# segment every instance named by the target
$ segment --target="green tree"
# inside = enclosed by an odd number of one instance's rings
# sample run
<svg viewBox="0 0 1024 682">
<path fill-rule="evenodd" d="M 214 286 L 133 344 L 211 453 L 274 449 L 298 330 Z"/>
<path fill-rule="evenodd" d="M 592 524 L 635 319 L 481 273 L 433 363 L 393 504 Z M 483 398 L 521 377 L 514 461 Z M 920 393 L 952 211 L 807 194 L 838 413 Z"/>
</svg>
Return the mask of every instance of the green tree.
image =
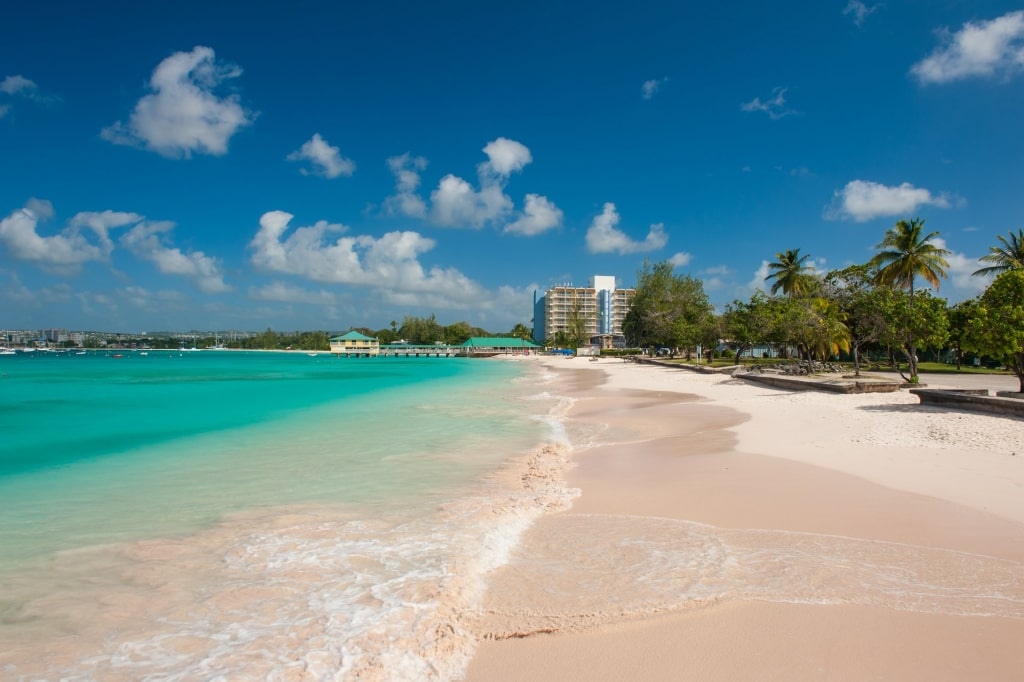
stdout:
<svg viewBox="0 0 1024 682">
<path fill-rule="evenodd" d="M 989 247 L 989 253 L 978 260 L 983 262 L 992 263 L 992 265 L 982 268 L 971 274 L 975 276 L 982 276 L 997 275 L 1009 270 L 1024 269 L 1024 230 L 1019 229 L 1015 235 L 1011 230 L 1007 239 L 1000 235 L 996 237 L 1002 245 Z"/>
<path fill-rule="evenodd" d="M 887 329 L 887 323 L 880 304 L 884 292 L 874 284 L 872 275 L 867 265 L 856 265 L 827 273 L 824 279 L 828 298 L 836 303 L 839 308 L 845 315 L 845 322 L 849 336 L 849 351 L 853 359 L 855 375 L 860 376 L 860 359 L 862 348 L 879 340 Z"/>
<path fill-rule="evenodd" d="M 909 369 L 909 376 L 904 376 L 902 370 L 899 374 L 912 383 L 918 382 L 916 353 L 919 346 L 941 348 L 948 342 L 948 320 L 946 300 L 931 296 L 927 290 L 921 291 L 912 300 L 907 290 L 891 288 L 880 288 L 881 293 L 876 300 L 885 320 L 885 326 L 880 342 L 894 349 L 900 350 L 906 357 Z"/>
<path fill-rule="evenodd" d="M 1019 390 L 1024 394 L 1024 270 L 1012 269 L 997 276 L 980 297 L 975 317 L 968 323 L 968 346 L 980 353 L 1000 359 L 1013 370 L 1020 383 Z"/>
<path fill-rule="evenodd" d="M 922 277 L 937 290 L 940 279 L 946 277 L 946 269 L 949 265 L 945 258 L 951 252 L 932 243 L 940 234 L 936 231 L 923 235 L 924 219 L 916 218 L 910 221 L 900 220 L 886 234 L 876 248 L 877 252 L 868 265 L 875 269 L 874 281 L 879 285 L 909 290 L 909 312 L 914 312 L 915 278 Z M 905 345 L 911 382 L 917 382 L 917 352 L 915 339 L 911 336 Z M 904 325 L 904 330 L 914 326 L 909 323 Z"/>
<path fill-rule="evenodd" d="M 446 344 L 453 345 L 457 345 L 461 344 L 474 335 L 471 325 L 465 321 L 462 321 L 451 324 L 444 328 L 443 339 Z"/>
<path fill-rule="evenodd" d="M 404 316 L 402 325 L 399 331 L 400 336 L 413 344 L 432 344 L 442 339 L 444 329 L 437 323 L 435 315 L 431 314 L 429 318 L 422 318 L 411 316 Z"/>
<path fill-rule="evenodd" d="M 578 348 L 587 342 L 587 331 L 590 321 L 588 314 L 584 311 L 581 299 L 578 297 L 573 299 L 570 310 L 568 312 L 566 333 L 568 337 L 570 346 L 574 348 Z"/>
<path fill-rule="evenodd" d="M 687 275 L 673 275 L 674 266 L 668 261 L 652 264 L 646 260 L 637 275 L 637 285 L 630 309 L 623 321 L 623 332 L 629 344 L 639 347 L 649 347 L 690 348 L 698 344 L 708 336 L 708 326 L 714 322 L 713 310 L 704 291 L 702 282 Z"/>
<path fill-rule="evenodd" d="M 767 264 L 772 273 L 765 277 L 765 281 L 774 280 L 770 290 L 770 294 L 776 294 L 781 290 L 783 294 L 793 297 L 805 295 L 810 292 L 814 278 L 813 270 L 810 266 L 806 265 L 809 255 L 800 255 L 800 249 L 793 249 L 775 254 L 777 261 Z"/>
<path fill-rule="evenodd" d="M 749 301 L 735 300 L 727 305 L 721 319 L 722 331 L 728 342 L 732 344 L 738 363 L 744 352 L 756 344 L 768 342 L 771 337 L 773 314 L 767 297 L 761 291 L 756 291 Z"/>
<path fill-rule="evenodd" d="M 970 299 L 957 303 L 946 311 L 949 323 L 949 343 L 955 354 L 957 371 L 961 369 L 964 352 L 968 349 L 970 336 L 970 323 L 978 314 L 978 299 Z"/>
</svg>

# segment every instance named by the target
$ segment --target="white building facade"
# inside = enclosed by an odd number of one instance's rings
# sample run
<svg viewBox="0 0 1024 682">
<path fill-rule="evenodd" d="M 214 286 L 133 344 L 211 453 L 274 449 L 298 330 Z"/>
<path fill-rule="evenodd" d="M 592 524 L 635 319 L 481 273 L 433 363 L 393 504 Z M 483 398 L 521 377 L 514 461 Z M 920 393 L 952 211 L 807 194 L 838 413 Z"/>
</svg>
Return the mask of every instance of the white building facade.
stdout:
<svg viewBox="0 0 1024 682">
<path fill-rule="evenodd" d="M 559 332 L 569 332 L 572 321 L 578 318 L 583 321 L 586 338 L 598 336 L 614 339 L 622 339 L 622 324 L 631 305 L 635 289 L 617 289 L 614 276 L 594 275 L 588 287 L 575 287 L 569 284 L 552 287 L 545 292 L 543 296 L 534 295 L 534 340 L 541 345 Z"/>
</svg>

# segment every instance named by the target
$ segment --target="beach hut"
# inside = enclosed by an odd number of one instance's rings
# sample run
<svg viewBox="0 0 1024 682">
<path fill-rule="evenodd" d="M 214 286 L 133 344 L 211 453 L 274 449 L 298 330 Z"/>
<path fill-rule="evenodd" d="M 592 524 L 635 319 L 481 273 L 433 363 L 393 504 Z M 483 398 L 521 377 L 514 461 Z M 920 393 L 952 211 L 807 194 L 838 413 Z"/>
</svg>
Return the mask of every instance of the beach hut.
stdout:
<svg viewBox="0 0 1024 682">
<path fill-rule="evenodd" d="M 347 357 L 354 356 L 377 356 L 379 352 L 379 343 L 378 339 L 364 335 L 354 330 L 343 335 L 335 336 L 329 339 L 331 353 L 339 356 L 343 355 Z"/>
</svg>

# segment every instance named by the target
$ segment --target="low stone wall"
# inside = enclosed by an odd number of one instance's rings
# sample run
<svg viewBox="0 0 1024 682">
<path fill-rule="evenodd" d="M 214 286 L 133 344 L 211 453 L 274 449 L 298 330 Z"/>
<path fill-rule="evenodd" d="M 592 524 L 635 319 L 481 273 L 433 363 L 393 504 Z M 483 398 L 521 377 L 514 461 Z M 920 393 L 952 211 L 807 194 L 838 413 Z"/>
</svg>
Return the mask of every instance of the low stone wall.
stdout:
<svg viewBox="0 0 1024 682">
<path fill-rule="evenodd" d="M 896 392 L 900 390 L 900 384 L 892 381 L 862 380 L 854 379 L 831 379 L 817 376 L 801 377 L 758 373 L 754 372 L 748 373 L 735 372 L 734 377 L 779 388 L 794 390 L 814 390 L 845 394 Z"/>
<path fill-rule="evenodd" d="M 910 393 L 918 396 L 921 404 L 929 404 L 952 409 L 956 409 L 1024 418 L 1024 400 L 1016 398 L 989 395 L 989 391 L 985 389 L 911 389 Z"/>
</svg>

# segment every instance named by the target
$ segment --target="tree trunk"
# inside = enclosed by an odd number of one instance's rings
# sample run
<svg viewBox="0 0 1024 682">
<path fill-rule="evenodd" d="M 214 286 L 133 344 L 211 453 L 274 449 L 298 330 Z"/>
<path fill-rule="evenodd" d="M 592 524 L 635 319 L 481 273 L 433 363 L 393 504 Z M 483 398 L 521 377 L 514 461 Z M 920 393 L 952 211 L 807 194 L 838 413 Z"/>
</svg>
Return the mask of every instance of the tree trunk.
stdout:
<svg viewBox="0 0 1024 682">
<path fill-rule="evenodd" d="M 916 382 L 918 377 L 916 346 L 916 342 L 912 338 L 908 346 L 908 360 L 910 379 L 912 383 Z"/>
</svg>

